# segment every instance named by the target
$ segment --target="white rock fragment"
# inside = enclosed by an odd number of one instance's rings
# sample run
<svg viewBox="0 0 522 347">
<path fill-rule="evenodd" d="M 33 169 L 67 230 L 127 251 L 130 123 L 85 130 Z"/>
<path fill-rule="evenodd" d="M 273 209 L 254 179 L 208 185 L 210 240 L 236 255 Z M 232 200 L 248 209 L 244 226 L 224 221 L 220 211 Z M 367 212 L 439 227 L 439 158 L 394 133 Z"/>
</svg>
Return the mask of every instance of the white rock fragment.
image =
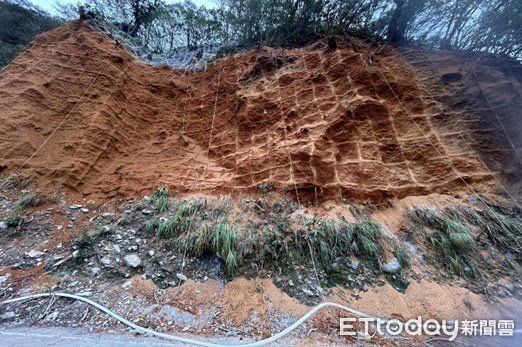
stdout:
<svg viewBox="0 0 522 347">
<path fill-rule="evenodd" d="M 177 278 L 182 281 L 184 282 L 188 280 L 187 276 L 184 275 L 180 273 L 177 273 L 176 275 L 176 279 Z"/>
<path fill-rule="evenodd" d="M 11 276 L 11 274 L 9 273 L 4 274 L 6 275 L 0 276 L 0 284 L 2 284 L 8 280 Z"/>
<path fill-rule="evenodd" d="M 40 257 L 44 255 L 44 252 L 39 251 L 35 250 L 32 250 L 28 252 L 27 251 L 26 255 L 31 258 L 36 258 Z"/>
<path fill-rule="evenodd" d="M 124 258 L 127 265 L 134 268 L 140 267 L 142 263 L 140 258 L 139 258 L 137 254 L 129 254 L 124 257 Z"/>
<path fill-rule="evenodd" d="M 14 311 L 9 311 L 7 312 L 3 313 L 5 314 L 0 315 L 0 320 L 6 320 L 14 318 L 16 315 Z"/>
<path fill-rule="evenodd" d="M 302 289 L 303 293 L 304 293 L 309 296 L 314 296 L 314 293 L 310 290 L 306 288 L 304 288 Z"/>
<path fill-rule="evenodd" d="M 87 208 L 81 208 L 81 211 L 84 213 L 88 213 L 89 211 L 89 209 Z"/>
<path fill-rule="evenodd" d="M 4 230 L 7 229 L 7 224 L 4 222 L 0 222 L 0 230 Z"/>
<path fill-rule="evenodd" d="M 396 273 L 400 268 L 401 267 L 399 262 L 398 261 L 394 256 L 391 261 L 383 265 L 382 268 L 383 272 L 390 273 Z"/>
</svg>

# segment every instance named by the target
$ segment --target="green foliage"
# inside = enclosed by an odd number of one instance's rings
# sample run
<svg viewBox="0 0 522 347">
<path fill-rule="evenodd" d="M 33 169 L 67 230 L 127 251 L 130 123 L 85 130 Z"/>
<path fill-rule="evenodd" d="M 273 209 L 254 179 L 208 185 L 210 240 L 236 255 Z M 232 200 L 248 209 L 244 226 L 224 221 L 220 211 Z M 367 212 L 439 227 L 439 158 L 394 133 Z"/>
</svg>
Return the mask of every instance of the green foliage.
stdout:
<svg viewBox="0 0 522 347">
<path fill-rule="evenodd" d="M 152 219 L 148 221 L 147 220 L 145 227 L 146 230 L 150 232 L 154 231 L 159 226 L 159 222 L 156 220 Z"/>
<path fill-rule="evenodd" d="M 93 237 L 84 232 L 81 237 L 77 242 L 76 244 L 78 252 L 77 256 L 76 257 L 76 261 L 79 263 L 83 262 L 84 260 L 88 258 L 93 254 L 95 241 Z"/>
<path fill-rule="evenodd" d="M 17 56 L 34 37 L 38 34 L 52 29 L 58 25 L 59 21 L 50 17 L 48 14 L 32 6 L 21 6 L 12 2 L 0 1 L 0 23 L 3 23 L 0 27 L 0 68 L 6 65 Z"/>
<path fill-rule="evenodd" d="M 22 208 L 36 206 L 41 203 L 41 199 L 38 195 L 31 193 L 27 193 L 29 194 L 25 194 L 22 198 L 17 201 L 16 205 L 18 208 Z"/>
<path fill-rule="evenodd" d="M 274 190 L 274 188 L 270 183 L 266 182 L 263 182 L 258 185 L 258 190 L 260 193 L 265 195 L 268 194 Z"/>
<path fill-rule="evenodd" d="M 14 228 L 20 226 L 21 226 L 25 219 L 17 214 L 13 214 L 7 218 L 5 222 L 7 226 L 7 227 Z"/>
<path fill-rule="evenodd" d="M 166 212 L 169 208 L 170 206 L 169 193 L 168 187 L 164 186 L 158 188 L 154 194 L 153 201 L 159 213 L 161 213 Z"/>
<path fill-rule="evenodd" d="M 470 224 L 466 221 L 455 211 L 444 210 L 438 213 L 434 210 L 426 209 L 414 208 L 407 211 L 407 216 L 417 230 L 416 234 L 427 241 L 436 254 L 436 258 L 439 264 L 457 274 L 470 278 L 477 278 L 481 276 L 477 263 L 479 256 L 476 243 L 471 233 Z M 428 227 L 429 231 L 421 230 Z"/>
<path fill-rule="evenodd" d="M 265 226 L 263 230 L 249 229 L 239 229 L 236 223 L 230 222 L 231 204 L 229 198 L 207 199 L 184 200 L 178 203 L 175 214 L 157 226 L 158 238 L 171 240 L 176 250 L 194 257 L 199 257 L 207 253 L 214 252 L 224 261 L 227 277 L 233 277 L 247 260 L 252 264 L 259 264 L 275 262 L 283 264 L 298 263 L 309 263 L 313 257 L 320 268 L 328 269 L 332 263 L 353 254 L 363 256 L 376 265 L 381 249 L 382 232 L 378 223 L 370 219 L 350 223 L 345 220 L 322 219 L 315 217 L 302 219 L 301 224 L 307 230 L 296 230 L 291 227 L 283 204 L 275 204 L 278 216 L 274 217 L 273 212 L 268 212 L 271 217 L 271 224 Z M 145 227 L 151 231 L 157 223 L 149 221 Z M 267 213 L 266 205 L 261 213 Z"/>
<path fill-rule="evenodd" d="M 402 268 L 409 268 L 411 265 L 411 256 L 410 252 L 407 247 L 402 243 L 396 243 L 394 247 L 394 252 L 393 250 L 394 255 L 398 261 Z"/>
<path fill-rule="evenodd" d="M 222 219 L 215 227 L 210 237 L 213 250 L 221 255 L 225 260 L 225 264 L 227 276 L 232 277 L 242 264 L 242 253 L 239 244 L 239 237 L 238 232 L 235 226 L 227 222 L 226 219 Z"/>
</svg>

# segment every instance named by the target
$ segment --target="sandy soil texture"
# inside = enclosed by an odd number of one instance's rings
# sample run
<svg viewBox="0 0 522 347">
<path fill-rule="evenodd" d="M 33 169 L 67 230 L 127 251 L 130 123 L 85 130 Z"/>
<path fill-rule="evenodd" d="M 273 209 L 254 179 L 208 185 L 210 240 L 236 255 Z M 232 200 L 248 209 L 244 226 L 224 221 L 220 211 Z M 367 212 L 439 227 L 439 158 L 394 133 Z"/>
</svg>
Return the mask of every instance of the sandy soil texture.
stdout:
<svg viewBox="0 0 522 347">
<path fill-rule="evenodd" d="M 461 135 L 474 136 L 468 122 L 441 122 L 440 101 L 427 100 L 424 85 L 395 49 L 387 48 L 379 50 L 362 43 L 339 42 L 339 50 L 330 51 L 320 42 L 301 49 L 289 50 L 261 48 L 219 60 L 200 71 L 188 74 L 165 67 L 156 68 L 137 61 L 115 41 L 77 22 L 70 22 L 37 38 L 0 76 L 0 149 L 3 173 L 12 173 L 29 158 L 20 173 L 38 179 L 40 188 L 50 190 L 63 186 L 70 192 L 93 198 L 137 197 L 164 183 L 178 193 L 203 192 L 212 193 L 253 191 L 264 181 L 305 201 L 331 199 L 372 200 L 466 189 L 466 183 L 477 189 L 491 189 L 492 177 L 475 152 L 478 148 L 468 148 Z M 512 80 L 513 88 L 519 88 L 519 82 Z"/>
</svg>

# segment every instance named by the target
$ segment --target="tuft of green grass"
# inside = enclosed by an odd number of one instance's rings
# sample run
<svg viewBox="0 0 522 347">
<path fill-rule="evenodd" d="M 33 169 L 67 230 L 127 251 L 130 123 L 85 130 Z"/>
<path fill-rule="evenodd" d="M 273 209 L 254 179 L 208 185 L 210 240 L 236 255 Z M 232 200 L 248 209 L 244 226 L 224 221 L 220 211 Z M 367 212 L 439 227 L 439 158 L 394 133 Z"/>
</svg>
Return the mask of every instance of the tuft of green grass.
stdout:
<svg viewBox="0 0 522 347">
<path fill-rule="evenodd" d="M 273 185 L 268 182 L 261 182 L 257 187 L 260 193 L 264 195 L 266 195 L 274 191 L 274 189 Z"/>
<path fill-rule="evenodd" d="M 76 244 L 78 252 L 76 259 L 77 262 L 80 263 L 91 256 L 93 254 L 95 241 L 93 237 L 84 232 L 81 237 L 77 242 Z"/>
<path fill-rule="evenodd" d="M 176 222 L 175 218 L 170 218 L 165 221 L 159 224 L 157 231 L 157 236 L 161 239 L 165 239 L 169 238 L 173 236 L 174 229 Z"/>
<path fill-rule="evenodd" d="M 156 220 L 152 219 L 148 221 L 147 221 L 145 225 L 145 229 L 150 232 L 154 231 L 159 226 L 159 222 Z"/>
<path fill-rule="evenodd" d="M 14 214 L 10 216 L 5 220 L 6 225 L 10 228 L 14 228 L 22 225 L 25 219 L 17 214 Z"/>
<path fill-rule="evenodd" d="M 168 197 L 169 195 L 169 190 L 167 186 L 161 186 L 155 191 L 154 196 L 157 197 Z"/>
<path fill-rule="evenodd" d="M 154 194 L 154 196 L 153 201 L 159 213 L 162 213 L 168 210 L 170 206 L 169 193 L 168 187 L 164 186 L 158 188 Z"/>
<path fill-rule="evenodd" d="M 16 204 L 17 207 L 22 209 L 28 207 L 36 206 L 42 202 L 42 198 L 37 195 L 33 193 L 28 193 L 18 200 Z"/>
<path fill-rule="evenodd" d="M 206 253 L 212 250 L 211 238 L 212 232 L 212 227 L 208 224 L 202 224 L 195 232 L 191 232 L 180 235 L 175 241 L 175 246 L 178 251 L 181 252 L 187 251 L 187 254 L 197 257 L 201 256 Z"/>
<path fill-rule="evenodd" d="M 393 253 L 396 258 L 401 266 L 401 267 L 405 268 L 409 268 L 411 265 L 411 254 L 407 246 L 406 246 L 402 243 L 396 243 L 394 247 L 394 249 Z"/>
<path fill-rule="evenodd" d="M 368 258 L 372 259 L 376 259 L 378 254 L 382 250 L 379 244 L 379 240 L 382 236 L 381 227 L 379 223 L 373 220 L 367 220 L 360 223 L 355 223 L 353 231 L 353 239 L 352 248 L 356 254 Z"/>
<path fill-rule="evenodd" d="M 210 237 L 212 247 L 214 251 L 220 254 L 225 261 L 225 265 L 227 276 L 233 277 L 243 262 L 241 248 L 239 244 L 240 241 L 239 234 L 235 226 L 223 218 L 222 220 L 217 223 Z"/>
<path fill-rule="evenodd" d="M 414 208 L 407 211 L 407 216 L 413 224 L 413 227 L 417 229 L 416 234 L 425 240 L 435 253 L 435 258 L 439 264 L 452 272 L 467 278 L 475 279 L 481 277 L 480 269 L 478 268 L 477 263 L 480 259 L 476 243 L 471 233 L 470 225 L 462 216 L 458 211 L 443 210 L 438 213 L 435 210 L 427 209 Z M 430 231 L 419 230 L 419 228 L 424 229 L 429 229 Z"/>
</svg>

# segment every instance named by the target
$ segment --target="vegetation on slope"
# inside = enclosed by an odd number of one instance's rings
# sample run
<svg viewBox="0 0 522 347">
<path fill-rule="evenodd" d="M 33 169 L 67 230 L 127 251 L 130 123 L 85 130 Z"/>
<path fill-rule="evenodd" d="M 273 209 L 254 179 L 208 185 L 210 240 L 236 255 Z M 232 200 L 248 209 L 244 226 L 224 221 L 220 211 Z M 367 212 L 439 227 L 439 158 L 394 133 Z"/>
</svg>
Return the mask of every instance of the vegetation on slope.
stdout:
<svg viewBox="0 0 522 347">
<path fill-rule="evenodd" d="M 60 24 L 60 21 L 51 17 L 46 13 L 32 6 L 26 2 L 20 2 L 25 6 L 21 6 L 11 1 L 0 1 L 0 23 L 3 23 L 0 27 L 0 68 L 4 67 L 22 51 L 26 46 L 37 34 L 45 32 L 54 28 Z"/>
</svg>

